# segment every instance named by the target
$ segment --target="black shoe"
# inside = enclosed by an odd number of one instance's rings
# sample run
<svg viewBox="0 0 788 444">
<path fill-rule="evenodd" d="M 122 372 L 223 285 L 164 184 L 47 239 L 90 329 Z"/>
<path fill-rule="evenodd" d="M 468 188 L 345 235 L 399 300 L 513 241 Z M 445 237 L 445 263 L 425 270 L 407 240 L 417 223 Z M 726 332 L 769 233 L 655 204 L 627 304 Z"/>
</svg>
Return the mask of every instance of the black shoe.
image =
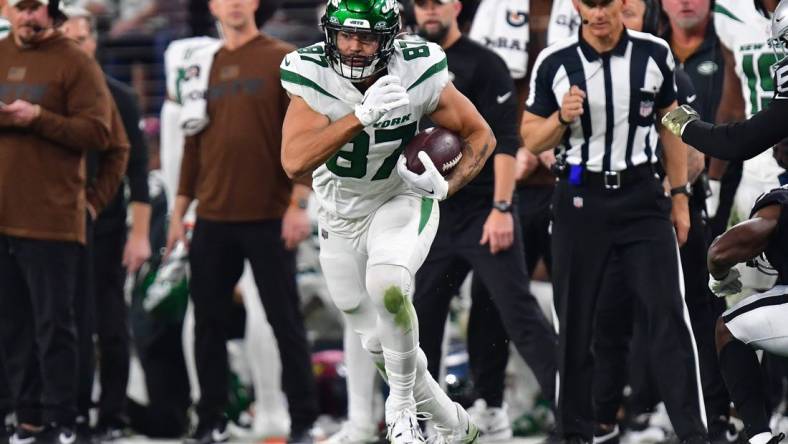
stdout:
<svg viewBox="0 0 788 444">
<path fill-rule="evenodd" d="M 562 441 L 562 443 L 567 444 L 591 444 L 591 442 L 583 437 L 579 435 L 570 435 L 565 437 Z"/>
<path fill-rule="evenodd" d="M 552 427 L 547 433 L 547 434 L 546 438 L 539 444 L 559 444 L 563 441 L 562 440 L 557 431 L 557 427 Z"/>
<path fill-rule="evenodd" d="M 100 425 L 93 431 L 91 439 L 89 442 L 92 444 L 97 444 L 110 443 L 130 436 L 130 433 L 127 427 L 123 426 L 109 425 Z"/>
<path fill-rule="evenodd" d="M 77 444 L 77 434 L 72 426 L 64 426 L 56 424 L 52 424 L 47 427 L 37 436 L 37 440 L 41 443 L 52 444 Z"/>
<path fill-rule="evenodd" d="M 620 444 L 620 433 L 618 425 L 616 425 L 611 429 L 604 428 L 599 425 L 596 425 L 593 440 L 593 444 Z"/>
<path fill-rule="evenodd" d="M 706 436 L 700 436 L 696 435 L 686 439 L 680 441 L 681 444 L 709 444 L 709 441 Z"/>
<path fill-rule="evenodd" d="M 742 441 L 743 435 L 738 432 L 733 424 L 729 422 L 727 418 L 723 416 L 711 422 L 708 427 L 708 433 L 710 444 L 733 444 Z"/>
<path fill-rule="evenodd" d="M 39 437 L 45 430 L 42 429 L 33 431 L 21 427 L 17 427 L 10 432 L 12 432 L 7 442 L 11 444 L 32 444 L 36 442 Z"/>
<path fill-rule="evenodd" d="M 313 439 L 309 428 L 296 430 L 291 431 L 290 435 L 287 441 L 288 444 L 313 444 Z"/>
<path fill-rule="evenodd" d="M 183 444 L 206 444 L 223 443 L 228 441 L 230 437 L 227 427 L 227 422 L 223 420 L 206 424 L 204 427 L 202 422 L 193 435 L 185 440 Z"/>
</svg>

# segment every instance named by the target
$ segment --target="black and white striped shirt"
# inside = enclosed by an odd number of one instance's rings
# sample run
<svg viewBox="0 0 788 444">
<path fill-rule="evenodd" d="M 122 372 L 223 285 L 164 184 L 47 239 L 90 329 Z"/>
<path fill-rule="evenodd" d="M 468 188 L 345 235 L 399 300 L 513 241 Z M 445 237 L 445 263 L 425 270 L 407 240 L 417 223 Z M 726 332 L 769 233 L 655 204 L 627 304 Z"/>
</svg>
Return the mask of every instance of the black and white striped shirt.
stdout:
<svg viewBox="0 0 788 444">
<path fill-rule="evenodd" d="M 570 125 L 570 130 L 565 133 L 563 143 L 567 163 L 571 165 L 584 165 L 590 172 L 619 171 L 648 162 L 656 162 L 657 133 L 655 127 L 655 110 L 666 108 L 676 100 L 675 65 L 669 46 L 665 41 L 650 34 L 625 30 L 616 47 L 605 53 L 599 54 L 582 38 L 581 33 L 574 37 L 560 41 L 544 49 L 539 55 L 533 68 L 527 105 L 529 112 L 546 118 L 559 109 L 564 95 L 574 84 L 585 92 L 584 113 Z"/>
</svg>

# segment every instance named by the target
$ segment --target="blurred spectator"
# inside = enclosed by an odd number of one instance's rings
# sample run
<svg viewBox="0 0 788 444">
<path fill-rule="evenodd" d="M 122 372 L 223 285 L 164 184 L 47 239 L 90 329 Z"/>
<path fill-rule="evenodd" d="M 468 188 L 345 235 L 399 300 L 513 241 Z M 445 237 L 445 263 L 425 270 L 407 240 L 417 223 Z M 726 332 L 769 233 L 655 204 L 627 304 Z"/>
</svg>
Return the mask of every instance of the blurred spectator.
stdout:
<svg viewBox="0 0 788 444">
<path fill-rule="evenodd" d="M 147 150 L 140 129 L 140 115 L 134 92 L 116 80 L 106 76 L 107 84 L 119 111 L 131 144 L 131 151 L 125 173 L 130 192 L 129 203 L 125 197 L 125 186 L 115 186 L 110 192 L 111 201 L 95 222 L 92 243 L 87 246 L 92 252 L 92 276 L 86 290 L 93 293 L 84 304 L 77 304 L 85 310 L 93 306 L 96 322 L 87 323 L 80 332 L 80 343 L 85 350 L 80 350 L 80 355 L 87 354 L 87 358 L 81 361 L 81 396 L 80 415 L 88 418 L 93 382 L 93 334 L 97 332 L 99 345 L 101 392 L 99 403 L 99 419 L 96 433 L 103 442 L 121 437 L 126 426 L 124 403 L 128 379 L 130 352 L 127 308 L 124 297 L 124 285 L 127 272 L 135 273 L 150 255 L 149 232 L 150 211 L 147 170 Z M 94 58 L 97 44 L 95 22 L 87 10 L 73 7 L 65 10 L 69 18 L 61 29 L 66 36 L 75 40 L 88 55 Z M 88 157 L 89 179 L 102 177 L 105 160 L 92 153 Z M 127 204 L 131 209 L 131 231 L 127 234 Z"/>
<path fill-rule="evenodd" d="M 170 41 L 187 36 L 189 32 L 189 12 L 187 8 L 187 0 L 133 0 L 128 1 L 108 3 L 114 7 L 108 8 L 112 23 L 102 53 L 102 58 L 107 74 L 123 83 L 132 84 L 141 96 L 141 108 L 144 114 L 155 114 L 161 107 L 164 95 L 163 53 Z"/>
<path fill-rule="evenodd" d="M 281 127 L 288 98 L 276 82 L 279 76 L 278 64 L 293 47 L 259 32 L 254 21 L 257 1 L 212 0 L 209 7 L 223 26 L 222 45 L 195 55 L 193 75 L 184 81 L 191 91 L 184 90 L 181 117 L 186 138 L 178 193 L 169 227 L 168 248 L 189 246 L 189 263 L 192 274 L 189 288 L 194 307 L 195 354 L 200 386 L 199 425 L 192 438 L 199 443 L 225 441 L 227 437 L 224 410 L 228 403 L 228 368 L 226 342 L 233 289 L 241 276 L 245 258 L 250 261 L 266 314 L 278 342 L 282 364 L 282 386 L 287 395 L 292 422 L 291 441 L 305 440 L 315 418 L 317 409 L 307 341 L 295 286 L 295 246 L 312 232 L 305 210 L 310 188 L 287 179 L 280 162 Z M 199 200 L 193 237 L 187 242 L 183 221 L 187 208 L 194 199 Z M 247 190 L 266 190 L 263 196 Z M 227 156 L 229 146 L 233 147 L 231 156 Z"/>
<path fill-rule="evenodd" d="M 272 36 L 288 42 L 298 47 L 305 47 L 322 40 L 323 34 L 319 26 L 319 17 L 323 15 L 319 11 L 323 8 L 313 7 L 307 7 L 280 9 L 275 12 L 262 28 L 264 32 Z"/>
<path fill-rule="evenodd" d="M 53 28 L 64 18 L 58 9 L 48 8 L 47 0 L 11 0 L 9 14 L 12 25 L 12 36 L 0 41 L 0 71 L 4 82 L 0 99 L 9 105 L 0 106 L 0 226 L 0 330 L 19 425 L 14 437 L 29 442 L 42 431 L 51 442 L 70 443 L 74 441 L 73 427 L 76 407 L 77 347 L 73 307 L 79 263 L 84 251 L 87 217 L 94 217 L 101 204 L 96 195 L 87 195 L 84 171 L 86 149 L 127 151 L 128 145 L 123 129 L 113 134 L 112 102 L 98 65 Z M 118 180 L 123 170 L 113 172 Z M 48 89 L 37 85 L 51 85 Z"/>
</svg>

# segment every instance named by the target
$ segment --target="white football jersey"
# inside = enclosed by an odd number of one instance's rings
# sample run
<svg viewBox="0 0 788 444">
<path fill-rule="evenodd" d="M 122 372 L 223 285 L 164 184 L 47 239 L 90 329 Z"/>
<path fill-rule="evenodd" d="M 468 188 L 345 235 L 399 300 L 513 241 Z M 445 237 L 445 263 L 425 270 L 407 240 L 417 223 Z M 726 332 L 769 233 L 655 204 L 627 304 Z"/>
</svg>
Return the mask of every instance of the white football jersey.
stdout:
<svg viewBox="0 0 788 444">
<path fill-rule="evenodd" d="M 170 99 L 181 104 L 180 95 L 180 83 L 184 80 L 191 57 L 197 50 L 204 48 L 210 45 L 216 45 L 221 44 L 220 40 L 210 37 L 192 37 L 173 41 L 168 46 L 164 54 L 164 58 L 167 94 Z"/>
<path fill-rule="evenodd" d="M 0 16 L 0 39 L 5 38 L 10 32 L 10 22 L 4 18 Z"/>
<path fill-rule="evenodd" d="M 416 134 L 420 118 L 436 110 L 440 95 L 449 80 L 446 55 L 438 45 L 422 41 L 398 40 L 394 42 L 394 51 L 388 63 L 388 74 L 398 76 L 409 94 L 410 104 L 388 112 L 375 125 L 366 128 L 313 173 L 313 189 L 323 211 L 341 219 L 357 219 L 371 214 L 381 205 L 396 195 L 407 192 L 408 188 L 396 171 L 396 163 L 407 142 Z M 289 94 L 301 97 L 315 111 L 326 116 L 333 122 L 354 112 L 355 105 L 362 101 L 363 95 L 349 80 L 338 75 L 330 66 L 326 56 L 323 42 L 289 53 L 281 63 L 281 83 Z"/>
<path fill-rule="evenodd" d="M 773 66 L 777 60 L 774 52 L 768 43 L 770 36 L 770 19 L 757 10 L 753 0 L 717 0 L 714 7 L 714 24 L 721 43 L 733 53 L 735 60 L 735 70 L 740 80 L 747 118 L 767 107 L 774 96 L 775 91 Z M 768 182 L 776 181 L 777 176 L 783 171 L 774 159 L 770 149 L 744 163 L 744 176 L 761 181 Z"/>
</svg>

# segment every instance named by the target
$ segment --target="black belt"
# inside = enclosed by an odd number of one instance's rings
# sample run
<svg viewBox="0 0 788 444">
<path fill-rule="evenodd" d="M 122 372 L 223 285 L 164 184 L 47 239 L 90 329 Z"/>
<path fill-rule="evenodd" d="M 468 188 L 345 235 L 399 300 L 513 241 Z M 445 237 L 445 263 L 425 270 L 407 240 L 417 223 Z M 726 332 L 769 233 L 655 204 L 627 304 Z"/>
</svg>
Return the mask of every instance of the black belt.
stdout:
<svg viewBox="0 0 788 444">
<path fill-rule="evenodd" d="M 559 177 L 562 181 L 567 181 L 571 184 L 577 186 L 584 186 L 597 187 L 609 190 L 614 190 L 619 189 L 648 178 L 656 178 L 656 173 L 652 164 L 646 163 L 619 171 L 611 171 L 595 172 L 589 171 L 583 166 L 574 166 L 568 165 L 560 172 Z"/>
</svg>

